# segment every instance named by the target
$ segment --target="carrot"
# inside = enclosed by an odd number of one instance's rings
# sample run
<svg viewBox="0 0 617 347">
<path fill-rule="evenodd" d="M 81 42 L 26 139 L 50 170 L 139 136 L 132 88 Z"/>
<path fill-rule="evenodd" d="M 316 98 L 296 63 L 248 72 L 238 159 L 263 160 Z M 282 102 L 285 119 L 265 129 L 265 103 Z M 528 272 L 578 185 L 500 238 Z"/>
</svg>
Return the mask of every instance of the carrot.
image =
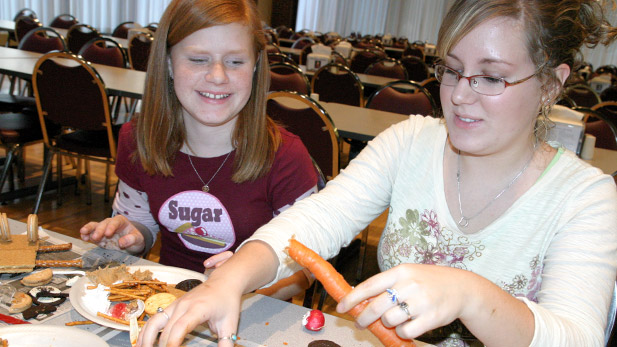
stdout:
<svg viewBox="0 0 617 347">
<path fill-rule="evenodd" d="M 314 274 L 317 280 L 321 282 L 327 292 L 331 296 L 338 302 L 353 289 L 346 281 L 341 274 L 337 272 L 331 264 L 322 258 L 316 253 L 308 248 L 298 241 L 293 238 L 289 240 L 290 245 L 286 248 L 289 256 L 302 266 L 306 268 Z M 386 328 L 379 319 L 369 325 L 368 328 L 386 347 L 411 347 L 416 346 L 414 342 L 410 340 L 403 340 L 398 336 L 393 328 Z M 363 311 L 368 304 L 368 300 L 365 300 L 351 309 L 349 312 L 355 319 Z"/>
</svg>

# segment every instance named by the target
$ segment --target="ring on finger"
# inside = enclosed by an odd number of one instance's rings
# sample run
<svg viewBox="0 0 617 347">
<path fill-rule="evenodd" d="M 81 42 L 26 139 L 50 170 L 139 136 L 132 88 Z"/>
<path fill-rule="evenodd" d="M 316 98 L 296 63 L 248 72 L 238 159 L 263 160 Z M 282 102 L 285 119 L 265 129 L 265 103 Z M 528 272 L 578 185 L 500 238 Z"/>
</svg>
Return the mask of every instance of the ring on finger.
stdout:
<svg viewBox="0 0 617 347">
<path fill-rule="evenodd" d="M 237 340 L 237 335 L 235 334 L 233 334 L 229 336 L 226 336 L 218 338 L 218 341 L 225 340 L 229 340 L 233 342 L 236 342 Z"/>
<path fill-rule="evenodd" d="M 391 301 L 393 303 L 399 303 L 398 297 L 398 293 L 395 289 L 388 288 L 386 291 L 388 297 Z"/>
<path fill-rule="evenodd" d="M 166 312 L 165 312 L 163 308 L 159 307 L 158 307 L 156 311 L 161 314 L 168 320 L 170 319 L 170 318 Z"/>
<path fill-rule="evenodd" d="M 399 308 L 407 315 L 408 320 L 411 320 L 412 318 L 412 317 L 409 311 L 409 307 L 407 303 L 406 302 L 402 302 L 398 304 Z"/>
</svg>

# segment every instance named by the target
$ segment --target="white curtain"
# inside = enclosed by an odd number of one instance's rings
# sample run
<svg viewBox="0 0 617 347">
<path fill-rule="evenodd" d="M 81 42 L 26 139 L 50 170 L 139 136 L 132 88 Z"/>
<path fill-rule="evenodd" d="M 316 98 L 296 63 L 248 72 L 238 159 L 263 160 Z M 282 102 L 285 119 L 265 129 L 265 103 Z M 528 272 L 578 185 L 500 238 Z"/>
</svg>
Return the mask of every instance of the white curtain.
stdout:
<svg viewBox="0 0 617 347">
<path fill-rule="evenodd" d="M 436 43 L 438 31 L 444 16 L 454 0 L 299 0 L 297 17 L 295 30 L 307 29 L 322 32 L 334 31 L 346 37 L 353 32 L 359 32 L 364 35 L 384 34 L 389 33 L 396 37 L 405 36 L 412 42 L 417 40 L 432 43 Z M 608 46 L 600 45 L 593 49 L 586 48 L 582 50 L 585 61 L 590 62 L 595 68 L 604 65 L 617 65 L 617 42 Z M 617 26 L 617 11 L 606 5 L 605 12 L 608 19 L 612 26 Z"/>
<path fill-rule="evenodd" d="M 171 0 L 0 0 L 0 19 L 13 20 L 14 16 L 23 8 L 28 8 L 34 11 L 43 25 L 48 25 L 58 15 L 66 13 L 72 14 L 82 23 L 89 24 L 104 33 L 111 33 L 118 24 L 127 21 L 137 22 L 143 26 L 153 22 L 158 22 L 166 7 Z"/>
</svg>

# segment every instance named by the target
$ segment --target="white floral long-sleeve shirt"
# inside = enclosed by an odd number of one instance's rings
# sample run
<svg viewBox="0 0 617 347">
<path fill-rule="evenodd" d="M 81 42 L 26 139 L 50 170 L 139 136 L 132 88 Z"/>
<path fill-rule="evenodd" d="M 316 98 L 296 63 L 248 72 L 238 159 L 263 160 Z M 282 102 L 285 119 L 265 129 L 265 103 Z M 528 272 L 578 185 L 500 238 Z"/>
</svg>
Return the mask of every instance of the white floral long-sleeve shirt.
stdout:
<svg viewBox="0 0 617 347">
<path fill-rule="evenodd" d="M 409 120 L 395 125 L 375 138 L 357 158 L 319 193 L 301 201 L 257 231 L 251 239 L 260 239 L 270 244 L 279 256 L 280 266 L 277 279 L 291 274 L 299 268 L 283 251 L 292 235 L 325 258 L 331 258 L 367 225 L 385 210 L 389 210 L 388 219 L 378 247 L 378 262 L 382 271 L 403 263 L 437 264 L 469 270 L 486 278 L 526 303 L 535 316 L 535 331 L 531 346 L 603 346 L 608 310 L 617 272 L 617 191 L 612 178 L 577 158 L 572 152 L 562 150 L 539 180 L 500 217 L 484 229 L 473 234 L 463 234 L 449 212 L 444 191 L 443 159 L 447 133 L 445 127 L 439 120 L 428 117 L 411 116 Z"/>
</svg>

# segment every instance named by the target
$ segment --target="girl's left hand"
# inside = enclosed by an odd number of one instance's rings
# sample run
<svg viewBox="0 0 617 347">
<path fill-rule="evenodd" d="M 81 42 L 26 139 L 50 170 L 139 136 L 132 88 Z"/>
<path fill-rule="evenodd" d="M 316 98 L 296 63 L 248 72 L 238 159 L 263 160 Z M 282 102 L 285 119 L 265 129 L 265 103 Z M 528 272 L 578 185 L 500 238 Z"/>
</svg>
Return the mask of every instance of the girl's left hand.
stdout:
<svg viewBox="0 0 617 347">
<path fill-rule="evenodd" d="M 337 306 L 337 312 L 344 313 L 366 299 L 370 299 L 370 303 L 356 320 L 356 324 L 363 328 L 380 318 L 386 327 L 396 327 L 396 332 L 400 337 L 410 339 L 415 338 L 430 330 L 446 325 L 465 314 L 468 308 L 473 307 L 474 297 L 474 284 L 477 276 L 468 271 L 443 266 L 414 264 L 403 264 L 376 275 L 368 279 L 354 288 Z M 394 298 L 385 291 L 392 288 L 397 294 Z M 404 301 L 407 305 L 408 315 L 404 308 L 398 305 Z"/>
</svg>

